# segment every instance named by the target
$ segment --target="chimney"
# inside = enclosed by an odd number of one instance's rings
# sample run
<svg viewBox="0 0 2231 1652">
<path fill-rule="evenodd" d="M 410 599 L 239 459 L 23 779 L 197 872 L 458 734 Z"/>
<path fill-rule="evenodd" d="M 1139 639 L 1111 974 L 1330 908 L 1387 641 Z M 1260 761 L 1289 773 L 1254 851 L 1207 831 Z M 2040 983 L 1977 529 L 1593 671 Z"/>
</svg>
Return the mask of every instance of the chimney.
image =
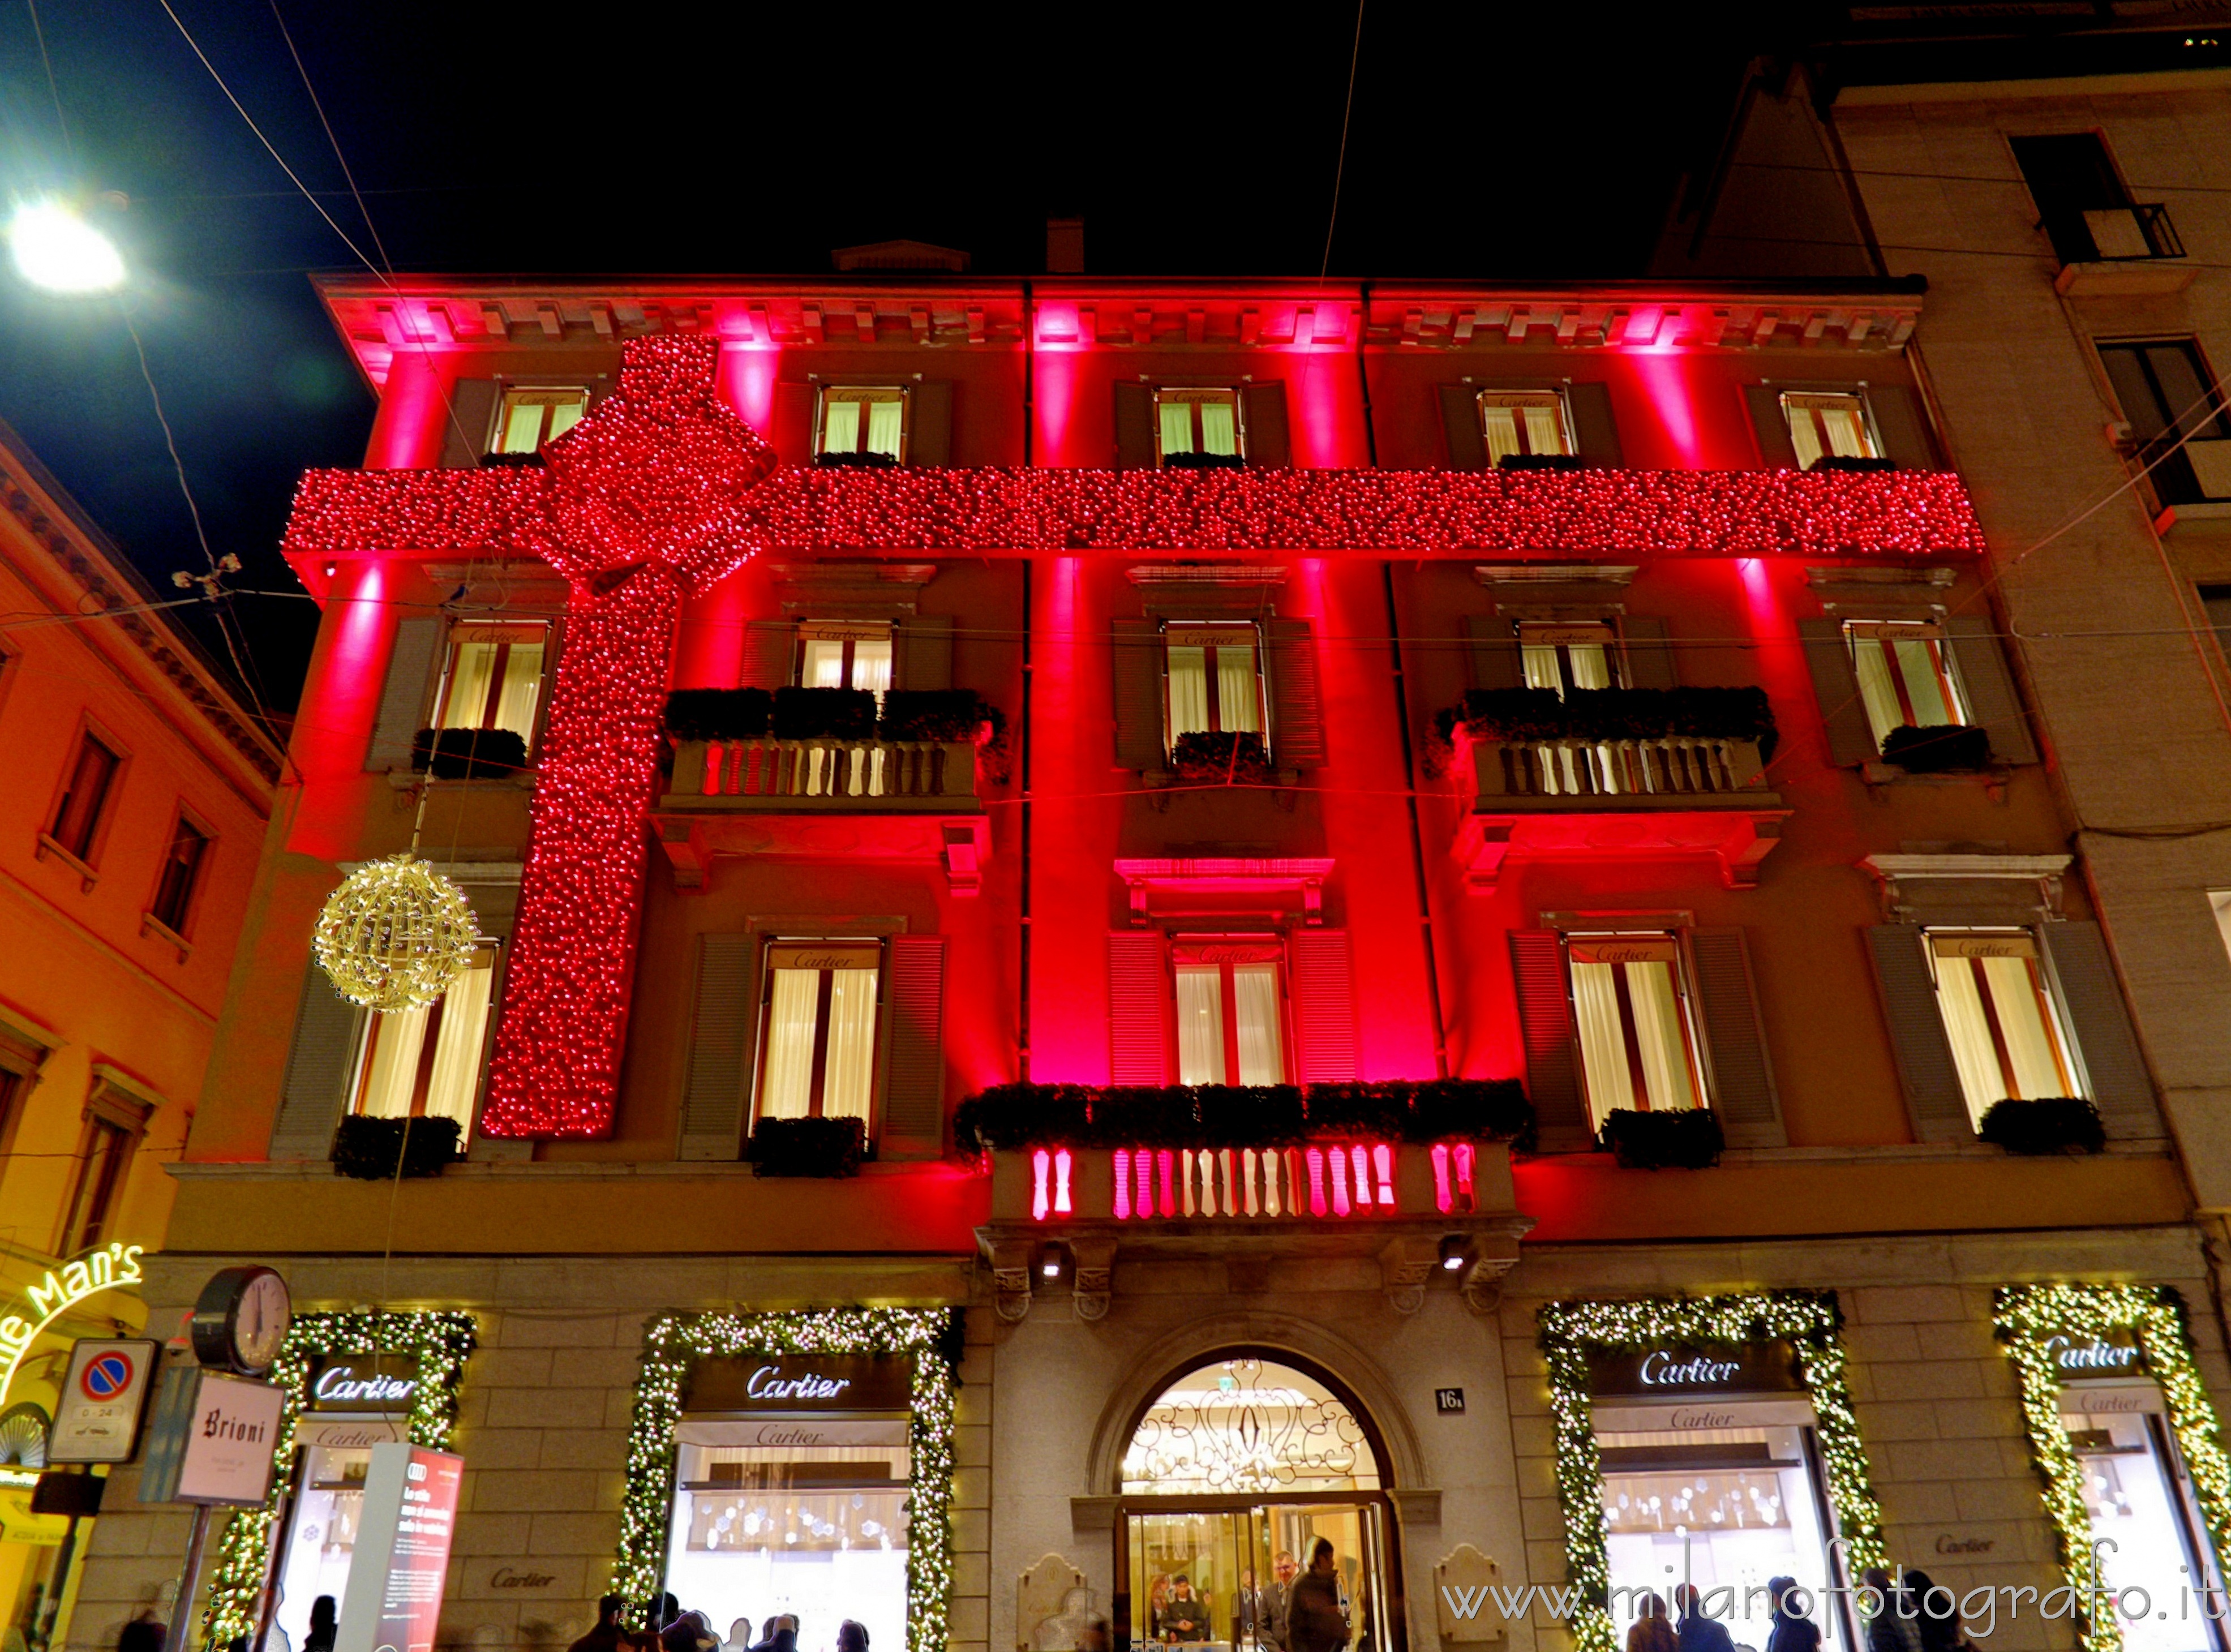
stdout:
<svg viewBox="0 0 2231 1652">
<path fill-rule="evenodd" d="M 1084 273 L 1084 220 L 1080 217 L 1049 217 L 1046 221 L 1046 273 L 1053 275 L 1080 275 Z"/>
</svg>

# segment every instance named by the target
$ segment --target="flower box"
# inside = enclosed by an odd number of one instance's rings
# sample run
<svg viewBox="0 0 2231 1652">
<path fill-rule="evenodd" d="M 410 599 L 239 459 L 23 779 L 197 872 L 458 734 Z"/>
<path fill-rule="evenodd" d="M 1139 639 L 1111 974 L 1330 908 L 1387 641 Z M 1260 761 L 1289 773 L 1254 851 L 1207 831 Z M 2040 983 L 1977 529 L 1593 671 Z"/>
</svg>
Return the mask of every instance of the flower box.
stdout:
<svg viewBox="0 0 2231 1652">
<path fill-rule="evenodd" d="M 2001 1100 L 1986 1111 L 1976 1132 L 1980 1140 L 2000 1146 L 2011 1155 L 2030 1156 L 2099 1153 L 2106 1143 L 2104 1123 L 2093 1103 L 2079 1097 Z"/>
<path fill-rule="evenodd" d="M 459 1156 L 462 1127 L 456 1119 L 441 1117 L 393 1118 L 352 1115 L 340 1120 L 331 1154 L 335 1174 L 356 1179 L 379 1181 L 436 1176 Z"/>
<path fill-rule="evenodd" d="M 1646 1111 L 1613 1110 L 1607 1114 L 1599 1135 L 1598 1150 L 1613 1153 L 1620 1168 L 1655 1169 L 1669 1168 L 1703 1169 L 1717 1165 L 1724 1146 L 1723 1132 L 1717 1116 L 1708 1108 L 1697 1107 Z"/>
</svg>

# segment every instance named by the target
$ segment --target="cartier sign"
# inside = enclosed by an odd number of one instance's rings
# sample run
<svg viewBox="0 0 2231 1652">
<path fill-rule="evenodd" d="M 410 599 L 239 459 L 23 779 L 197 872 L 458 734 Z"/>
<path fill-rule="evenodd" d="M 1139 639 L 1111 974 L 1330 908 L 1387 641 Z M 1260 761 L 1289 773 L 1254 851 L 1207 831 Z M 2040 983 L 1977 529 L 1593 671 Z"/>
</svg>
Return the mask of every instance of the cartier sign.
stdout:
<svg viewBox="0 0 2231 1652">
<path fill-rule="evenodd" d="M 2143 1351 L 2129 1331 L 2118 1330 L 2102 1337 L 2073 1337 L 2057 1333 L 2045 1339 L 2044 1350 L 2062 1380 L 2124 1376 L 2144 1370 Z"/>
<path fill-rule="evenodd" d="M 333 1355 L 319 1357 L 312 1361 L 307 1383 L 307 1409 L 326 1413 L 405 1413 L 412 1409 L 420 1377 L 417 1359 L 392 1355 Z"/>
<path fill-rule="evenodd" d="M 1644 1349 L 1601 1352 L 1590 1362 L 1590 1390 L 1594 1395 L 1674 1399 L 1711 1395 L 1803 1391 L 1794 1346 L 1785 1340 L 1737 1344 L 1681 1345 L 1665 1344 Z"/>
<path fill-rule="evenodd" d="M 699 1360 L 689 1382 L 684 1409 L 695 1412 L 781 1412 L 785 1413 L 903 1412 L 910 1409 L 913 1365 L 909 1358 L 857 1355 L 784 1354 L 710 1357 Z"/>
</svg>

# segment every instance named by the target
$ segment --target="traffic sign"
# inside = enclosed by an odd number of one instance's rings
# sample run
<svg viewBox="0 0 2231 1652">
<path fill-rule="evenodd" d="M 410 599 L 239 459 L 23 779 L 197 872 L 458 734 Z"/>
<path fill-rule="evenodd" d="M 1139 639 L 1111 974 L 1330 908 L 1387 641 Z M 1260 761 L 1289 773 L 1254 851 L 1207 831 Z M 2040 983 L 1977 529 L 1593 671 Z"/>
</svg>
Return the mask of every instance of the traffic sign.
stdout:
<svg viewBox="0 0 2231 1652">
<path fill-rule="evenodd" d="M 159 1344 L 150 1339 L 80 1338 L 74 1344 L 48 1441 L 47 1461 L 53 1463 L 126 1462 L 134 1455 L 159 1356 Z"/>
</svg>

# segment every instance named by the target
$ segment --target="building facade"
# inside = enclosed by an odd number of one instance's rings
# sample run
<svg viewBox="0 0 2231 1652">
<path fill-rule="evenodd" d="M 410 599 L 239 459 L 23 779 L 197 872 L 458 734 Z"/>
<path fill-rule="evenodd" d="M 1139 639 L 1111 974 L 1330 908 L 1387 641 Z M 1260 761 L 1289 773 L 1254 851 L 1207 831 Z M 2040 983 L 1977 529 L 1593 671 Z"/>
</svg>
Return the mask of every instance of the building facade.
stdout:
<svg viewBox="0 0 2231 1652">
<path fill-rule="evenodd" d="M 2212 1578 L 2225 1528 L 2210 1396 L 2224 1391 L 2223 1331 L 2188 1186 L 1989 598 L 1986 538 L 1913 369 L 1922 286 L 1877 278 L 1565 288 L 982 279 L 889 270 L 818 282 L 326 284 L 337 330 L 380 395 L 365 470 L 305 478 L 288 549 L 326 613 L 294 748 L 301 803 L 275 830 L 150 1300 L 173 1308 L 232 1260 L 281 1267 L 303 1316 L 277 1375 L 292 1396 L 273 1500 L 224 1535 L 204 1618 L 211 1638 L 294 1636 L 345 1577 L 367 1442 L 403 1434 L 466 1459 L 444 1642 L 563 1645 L 610 1581 L 643 1610 L 665 1590 L 733 1636 L 792 1610 L 817 1652 L 849 1616 L 886 1647 L 1068 1649 L 1103 1613 L 1120 1642 L 1268 1643 L 1287 1565 L 1327 1538 L 1359 1646 L 1611 1646 L 1637 1610 L 1622 1591 L 1693 1577 L 1761 1644 L 1767 1578 L 1798 1577 L 1839 1647 L 1860 1632 L 1835 1586 L 1893 1559 L 1958 1587 L 2092 1587 L 2092 1529 L 2132 1534 L 2112 1587 Z M 488 941 L 437 1007 L 372 1018 L 336 996 L 309 960 L 312 925 L 345 871 L 413 845 L 465 888 Z M 186 1518 L 162 1507 L 103 1523 L 75 1639 L 91 1648 L 176 1576 Z M 435 1176 L 336 1177 L 392 1119 L 454 1120 L 462 1150 Z M 2032 1610 L 1997 1626 L 2020 1647 L 2069 1645 L 2073 1627 Z"/>
</svg>

